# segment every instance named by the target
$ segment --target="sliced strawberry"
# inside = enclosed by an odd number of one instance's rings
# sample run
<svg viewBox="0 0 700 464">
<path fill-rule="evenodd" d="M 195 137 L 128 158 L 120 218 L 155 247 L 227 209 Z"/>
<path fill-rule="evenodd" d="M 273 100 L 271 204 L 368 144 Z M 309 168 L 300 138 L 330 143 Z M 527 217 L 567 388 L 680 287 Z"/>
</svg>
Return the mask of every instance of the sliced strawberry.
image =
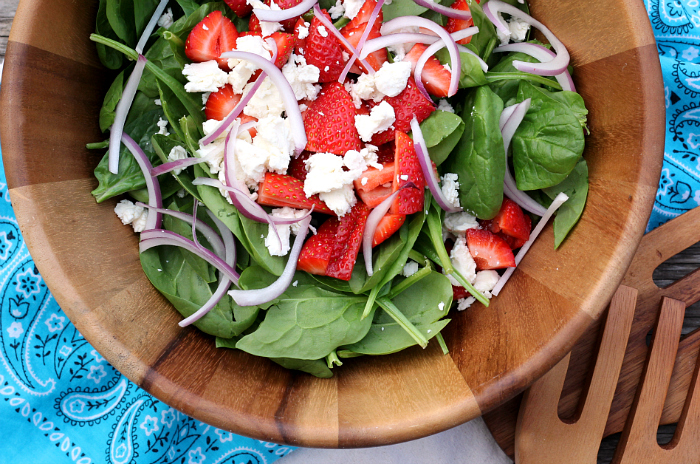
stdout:
<svg viewBox="0 0 700 464">
<path fill-rule="evenodd" d="M 402 186 L 411 182 L 418 188 L 404 188 L 398 195 L 390 210 L 392 214 L 412 214 L 422 210 L 424 202 L 424 193 L 425 181 L 419 161 L 414 149 L 413 142 L 407 134 L 397 130 L 395 133 L 396 138 L 395 163 L 395 177 L 393 181 L 393 191 L 397 191 Z"/>
<path fill-rule="evenodd" d="M 433 56 L 429 58 L 424 66 L 421 78 L 424 85 L 428 93 L 439 98 L 446 97 L 449 89 L 451 77 L 451 73 L 440 63 L 438 59 Z M 416 43 L 405 57 L 403 61 L 408 61 L 412 63 L 412 71 L 414 71 L 416 63 L 427 47 L 425 44 Z"/>
<path fill-rule="evenodd" d="M 284 207 L 286 206 L 298 209 L 309 209 L 313 206 L 315 212 L 319 212 L 329 214 L 334 214 L 318 196 L 314 195 L 309 198 L 305 195 L 303 188 L 303 182 L 291 176 L 273 173 L 268 172 L 259 187 L 258 192 L 258 203 L 263 205 L 279 207 Z"/>
<path fill-rule="evenodd" d="M 297 21 L 294 27 L 294 34 L 296 38 L 295 50 L 295 54 L 300 55 L 304 55 L 305 51 L 306 39 L 308 36 L 310 25 L 304 19 L 300 17 Z M 305 30 L 304 34 L 301 32 Z M 303 36 L 303 38 L 300 37 Z"/>
<path fill-rule="evenodd" d="M 481 229 L 468 229 L 466 232 L 467 245 L 472 256 L 476 263 L 477 270 L 495 269 L 499 269 L 516 266 L 513 253 L 510 247 L 506 241 L 487 230 Z"/>
<path fill-rule="evenodd" d="M 453 284 L 452 288 L 453 292 L 453 301 L 456 301 L 463 298 L 470 296 L 469 292 L 463 287 L 459 286 L 454 286 Z"/>
<path fill-rule="evenodd" d="M 524 245 L 527 241 L 527 239 L 518 238 L 505 234 L 504 230 L 500 230 L 496 235 L 504 239 L 508 244 L 512 250 L 518 249 Z M 528 215 L 524 215 L 526 227 L 528 231 L 528 236 L 531 229 L 531 220 Z M 488 225 L 484 227 L 489 229 L 492 221 L 485 221 Z"/>
<path fill-rule="evenodd" d="M 204 111 L 207 119 L 214 119 L 220 121 L 222 120 L 231 112 L 241 99 L 241 95 L 234 94 L 231 84 L 227 84 L 217 91 L 210 94 L 207 100 Z"/>
<path fill-rule="evenodd" d="M 305 56 L 308 64 L 318 67 L 320 71 L 319 83 L 337 81 L 344 67 L 344 61 L 340 42 L 335 35 L 324 26 L 318 18 L 314 17 L 311 24 L 305 46 Z M 323 13 L 330 19 L 324 9 Z"/>
<path fill-rule="evenodd" d="M 395 147 L 394 138 L 390 142 L 379 146 L 377 154 L 379 163 L 385 165 L 388 163 L 393 163 L 395 156 Z"/>
<path fill-rule="evenodd" d="M 361 150 L 361 142 L 355 124 L 354 117 L 356 113 L 352 98 L 343 85 L 337 82 L 333 82 L 324 85 L 317 99 L 311 103 L 304 117 L 304 124 L 308 141 L 305 149 L 315 152 L 327 152 L 343 156 L 348 150 Z"/>
<path fill-rule="evenodd" d="M 386 214 L 380 221 L 374 234 L 373 239 L 372 248 L 380 244 L 394 234 L 402 226 L 406 219 L 406 215 L 390 214 Z"/>
<path fill-rule="evenodd" d="M 304 151 L 296 158 L 291 159 L 287 170 L 287 174 L 303 182 L 306 178 L 308 173 L 306 169 L 304 161 L 306 161 L 313 153 L 308 151 Z"/>
<path fill-rule="evenodd" d="M 262 30 L 260 24 L 260 22 L 256 15 L 252 13 L 249 19 L 249 25 L 248 23 L 249 32 L 253 34 L 254 35 L 262 36 Z"/>
<path fill-rule="evenodd" d="M 252 5 L 248 4 L 246 0 L 224 0 L 227 5 L 232 9 L 237 16 L 242 18 L 246 16 L 251 13 L 253 8 Z"/>
<path fill-rule="evenodd" d="M 297 264 L 297 270 L 304 271 L 316 275 L 325 275 L 331 256 L 336 238 L 336 232 L 340 222 L 337 218 L 330 218 L 319 227 L 316 234 L 311 236 L 303 245 Z"/>
<path fill-rule="evenodd" d="M 357 48 L 360 40 L 366 28 L 367 24 L 366 23 L 351 27 L 348 25 L 342 28 L 340 32 L 353 47 Z M 379 70 L 384 62 L 388 60 L 387 50 L 384 48 L 371 53 L 367 56 L 366 60 L 374 70 Z M 377 21 L 368 35 L 367 41 L 381 36 L 379 29 L 381 26 L 381 22 Z M 352 72 L 361 73 L 360 69 L 354 66 L 351 70 Z M 351 50 L 345 47 L 345 46 L 341 41 L 341 44 L 347 53 L 352 54 Z M 364 4 L 367 5 L 368 1 Z"/>
<path fill-rule="evenodd" d="M 279 32 L 274 32 L 270 37 L 276 42 L 277 48 L 277 57 L 275 61 L 276 66 L 281 69 L 288 61 L 295 48 L 296 38 L 294 34 Z"/>
<path fill-rule="evenodd" d="M 468 28 L 474 25 L 473 19 L 471 18 L 467 20 L 454 18 L 448 18 L 445 28 L 449 33 L 457 32 Z M 466 0 L 456 0 L 451 6 L 452 9 L 463 11 L 469 11 L 470 10 Z M 470 43 L 472 37 L 467 37 L 456 42 L 459 44 L 466 45 Z"/>
<path fill-rule="evenodd" d="M 380 186 L 370 191 L 360 190 L 356 191 L 362 202 L 366 205 L 371 208 L 375 208 L 391 195 L 393 191 L 392 187 L 388 187 Z"/>
<path fill-rule="evenodd" d="M 525 220 L 526 216 L 518 204 L 508 198 L 504 198 L 502 205 L 497 215 L 491 221 L 491 232 L 502 232 L 506 235 L 525 241 L 529 240 L 530 230 L 530 224 Z"/>
<path fill-rule="evenodd" d="M 384 168 L 381 170 L 371 167 L 368 170 L 364 171 L 360 177 L 353 182 L 356 190 L 370 191 L 382 185 L 393 181 L 395 170 L 394 162 L 384 164 Z"/>
<path fill-rule="evenodd" d="M 328 266 L 326 270 L 326 275 L 332 277 L 342 280 L 349 281 L 362 243 L 362 239 L 367 218 L 372 210 L 361 202 L 358 202 L 351 211 L 342 217 L 336 232 L 336 243 Z"/>
<path fill-rule="evenodd" d="M 239 33 L 239 37 L 250 36 L 256 36 L 260 37 L 261 36 L 261 32 L 247 31 Z"/>
<path fill-rule="evenodd" d="M 358 13 L 348 24 L 349 27 L 356 27 L 364 24 L 368 22 L 375 7 L 377 3 L 376 0 L 366 0 Z M 381 9 L 375 22 L 375 27 L 379 28 L 383 20 L 383 12 Z"/>
<path fill-rule="evenodd" d="M 212 12 L 193 28 L 186 41 L 185 48 L 185 53 L 188 58 L 194 62 L 203 62 L 211 60 L 217 60 L 220 68 L 229 71 L 227 60 L 219 58 L 222 53 L 235 49 L 238 33 L 232 22 L 218 10 Z"/>
<path fill-rule="evenodd" d="M 300 4 L 303 0 L 275 0 L 275 4 L 283 10 L 289 9 Z M 285 31 L 289 32 L 294 30 L 295 24 L 300 17 L 301 16 L 297 16 L 286 20 L 280 21 Z M 266 5 L 270 5 L 270 0 L 265 0 Z"/>
</svg>

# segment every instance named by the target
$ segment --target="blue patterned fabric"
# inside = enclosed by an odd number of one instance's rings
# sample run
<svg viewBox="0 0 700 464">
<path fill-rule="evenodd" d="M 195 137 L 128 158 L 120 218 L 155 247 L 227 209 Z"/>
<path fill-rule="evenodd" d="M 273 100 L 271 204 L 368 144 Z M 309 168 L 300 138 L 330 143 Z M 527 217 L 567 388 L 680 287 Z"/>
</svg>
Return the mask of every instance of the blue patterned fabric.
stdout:
<svg viewBox="0 0 700 464">
<path fill-rule="evenodd" d="M 647 232 L 683 213 L 700 205 L 700 0 L 646 0 L 646 5 L 656 39 L 663 75 L 666 106 L 666 136 L 664 161 L 661 178 L 652 213 L 647 228 Z"/>
<path fill-rule="evenodd" d="M 157 400 L 131 382 L 110 365 L 79 333 L 59 307 L 44 283 L 25 246 L 10 204 L 2 162 L 0 157 L 0 438 L 0 463 L 60 464 L 65 463 L 88 464 L 98 463 L 119 464 L 268 464 L 291 452 L 291 448 L 235 435 L 195 420 Z"/>
</svg>

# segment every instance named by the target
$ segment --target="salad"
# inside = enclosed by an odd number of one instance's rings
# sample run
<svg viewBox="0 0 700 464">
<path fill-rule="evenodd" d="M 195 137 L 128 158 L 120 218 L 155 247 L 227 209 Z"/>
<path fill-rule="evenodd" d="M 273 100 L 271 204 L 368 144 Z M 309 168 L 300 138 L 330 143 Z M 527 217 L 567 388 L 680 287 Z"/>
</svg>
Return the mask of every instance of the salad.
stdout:
<svg viewBox="0 0 700 464">
<path fill-rule="evenodd" d="M 546 27 L 528 15 L 528 6 L 520 0 L 230 0 L 221 3 L 204 0 L 100 0 L 93 40 L 103 65 L 116 72 L 99 115 L 100 127 L 110 138 L 87 147 L 108 151 L 95 170 L 98 186 L 92 193 L 98 202 L 119 196 L 115 214 L 140 234 L 140 258 L 146 276 L 183 316 L 182 327 L 192 324 L 216 338 L 216 346 L 241 350 L 319 377 L 332 377 L 332 369 L 357 356 L 388 354 L 433 341 L 448 353 L 441 331 L 449 322 L 450 309 L 465 310 L 478 300 L 482 311 L 497 294 L 553 214 L 555 248 L 561 244 L 582 213 L 588 191 L 588 170 L 583 155 L 587 110 L 571 79 L 567 49 Z M 538 29 L 550 44 L 532 39 L 532 29 Z"/>
</svg>

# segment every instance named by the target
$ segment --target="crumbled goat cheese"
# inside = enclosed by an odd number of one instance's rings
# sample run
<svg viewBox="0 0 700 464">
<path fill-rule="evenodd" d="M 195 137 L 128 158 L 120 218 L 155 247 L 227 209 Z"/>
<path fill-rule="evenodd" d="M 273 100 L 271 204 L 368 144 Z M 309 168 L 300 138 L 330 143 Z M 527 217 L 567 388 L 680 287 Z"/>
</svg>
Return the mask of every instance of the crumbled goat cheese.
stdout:
<svg viewBox="0 0 700 464">
<path fill-rule="evenodd" d="M 207 102 L 209 97 L 211 94 L 211 92 L 206 92 L 202 94 L 202 104 L 205 105 L 206 105 Z"/>
<path fill-rule="evenodd" d="M 474 297 L 470 296 L 465 298 L 460 299 L 457 301 L 458 305 L 457 307 L 458 311 L 462 311 L 470 307 L 476 300 Z"/>
<path fill-rule="evenodd" d="M 367 143 L 365 147 L 359 151 L 350 150 L 345 153 L 344 160 L 345 165 L 352 174 L 353 180 L 359 178 L 362 173 L 371 167 L 382 170 L 384 166 L 378 162 L 378 158 L 377 153 L 378 147 Z"/>
<path fill-rule="evenodd" d="M 285 105 L 277 88 L 270 78 L 266 77 L 258 89 L 243 110 L 244 114 L 260 119 L 269 116 L 280 116 L 285 110 Z M 254 84 L 250 83 L 245 86 L 243 92 L 243 96 L 247 95 Z"/>
<path fill-rule="evenodd" d="M 170 134 L 167 129 L 168 123 L 168 121 L 161 118 L 160 117 L 158 122 L 157 123 L 158 128 L 159 126 L 159 130 L 158 135 L 162 135 L 169 136 Z"/>
<path fill-rule="evenodd" d="M 319 194 L 319 199 L 325 203 L 327 207 L 336 213 L 338 217 L 341 217 L 348 213 L 357 202 L 353 186 L 351 185 L 345 185 L 340 189 L 333 190 L 330 192 L 323 192 Z"/>
<path fill-rule="evenodd" d="M 168 8 L 160 17 L 158 20 L 157 25 L 166 29 L 170 28 L 170 27 L 173 23 L 173 13 L 171 8 Z"/>
<path fill-rule="evenodd" d="M 453 113 L 455 112 L 454 109 L 449 102 L 445 99 L 440 99 L 439 102 L 437 110 Z"/>
<path fill-rule="evenodd" d="M 302 113 L 308 109 L 308 106 L 305 104 L 300 104 L 299 107 L 300 112 L 302 112 Z"/>
<path fill-rule="evenodd" d="M 380 104 L 371 109 L 370 115 L 355 115 L 355 125 L 362 141 L 369 142 L 374 134 L 389 129 L 395 121 L 395 113 L 393 107 L 384 100 Z"/>
<path fill-rule="evenodd" d="M 239 139 L 236 143 L 235 158 L 238 164 L 239 181 L 244 183 L 250 188 L 255 189 L 258 183 L 262 181 L 266 172 L 271 171 L 279 173 L 286 173 L 294 146 L 290 125 L 289 121 L 278 116 L 269 116 L 259 120 L 256 127 L 257 133 L 251 142 Z"/>
<path fill-rule="evenodd" d="M 510 21 L 504 21 L 501 15 L 499 13 L 499 19 L 507 24 L 509 31 L 508 33 L 501 32 L 500 28 L 496 28 L 497 36 L 500 41 L 501 45 L 507 45 L 511 39 L 515 42 L 523 42 L 526 38 L 530 27 L 527 23 L 516 18 L 511 18 Z"/>
<path fill-rule="evenodd" d="M 228 74 L 219 68 L 217 61 L 211 60 L 206 62 L 198 63 L 186 64 L 182 72 L 189 82 L 185 86 L 186 92 L 215 92 L 226 84 L 228 79 Z"/>
<path fill-rule="evenodd" d="M 407 48 L 406 44 L 401 43 L 393 45 L 389 45 L 387 48 L 394 56 L 394 62 L 398 62 L 402 61 L 405 57 Z M 385 1 L 385 5 L 387 4 Z"/>
<path fill-rule="evenodd" d="M 228 127 L 218 136 L 216 140 L 205 146 L 201 146 L 195 153 L 195 156 L 205 159 L 205 160 L 213 174 L 217 174 L 220 170 L 223 159 L 225 139 L 230 129 Z M 203 122 L 203 131 L 205 136 L 206 136 L 214 132 L 220 125 L 221 121 L 211 119 Z"/>
<path fill-rule="evenodd" d="M 404 90 L 411 74 L 411 62 L 397 62 L 393 63 L 385 62 L 379 70 L 374 75 L 374 81 L 376 90 L 390 97 L 395 97 Z"/>
<path fill-rule="evenodd" d="M 444 311 L 445 304 L 444 302 L 440 302 L 438 305 L 438 309 L 441 311 Z"/>
<path fill-rule="evenodd" d="M 328 153 L 316 153 L 304 162 L 308 173 L 304 185 L 304 192 L 308 196 L 318 193 L 321 200 L 340 217 L 346 214 L 356 202 L 353 186 L 353 182 L 361 173 L 360 169 L 345 170 L 347 166 L 343 157 Z"/>
<path fill-rule="evenodd" d="M 252 62 L 247 60 L 229 59 L 228 64 L 231 71 L 228 75 L 228 83 L 232 86 L 234 93 L 238 94 L 242 93 L 244 88 L 253 74 L 259 67 Z M 236 50 L 252 53 L 267 59 L 271 59 L 271 54 L 268 45 L 261 36 L 250 35 L 238 37 L 236 41 Z"/>
<path fill-rule="evenodd" d="M 444 228 L 455 235 L 464 235 L 468 229 L 480 229 L 480 226 L 476 217 L 466 212 L 459 212 L 457 213 L 447 213 L 443 222 Z"/>
<path fill-rule="evenodd" d="M 372 100 L 378 103 L 386 96 L 383 93 L 377 90 L 375 79 L 376 73 L 374 74 L 360 74 L 356 83 L 350 86 L 349 92 L 353 98 L 353 102 L 358 109 L 361 105 L 361 100 Z"/>
<path fill-rule="evenodd" d="M 290 84 L 297 100 L 307 99 L 312 100 L 316 99 L 320 90 L 320 86 L 314 85 L 319 81 L 320 71 L 316 66 L 307 64 L 306 60 L 303 56 L 292 54 L 289 61 L 283 66 L 282 73 Z"/>
<path fill-rule="evenodd" d="M 116 206 L 114 210 L 115 213 L 124 225 L 132 224 L 134 232 L 142 232 L 145 228 L 147 218 L 148 214 L 148 210 L 142 207 L 136 205 L 132 202 L 128 200 L 121 200 Z"/>
<path fill-rule="evenodd" d="M 457 239 L 450 254 L 450 258 L 455 270 L 461 274 L 469 283 L 473 283 L 476 276 L 476 264 L 469 251 L 464 237 L 460 236 Z M 454 286 L 462 286 L 452 275 L 447 275 L 448 278 Z"/>
<path fill-rule="evenodd" d="M 345 9 L 345 16 L 350 19 L 355 18 L 361 9 L 364 4 L 364 0 L 345 0 L 343 4 Z"/>
<path fill-rule="evenodd" d="M 180 146 L 174 146 L 169 153 L 167 157 L 169 162 L 185 159 L 188 157 L 188 154 L 184 147 Z M 182 169 L 178 168 L 173 170 L 174 175 L 178 175 L 181 173 Z"/>
<path fill-rule="evenodd" d="M 328 37 L 328 32 L 324 25 L 323 27 L 323 25 L 317 27 L 317 30 L 320 35 L 325 38 L 326 37 Z"/>
<path fill-rule="evenodd" d="M 500 276 L 495 270 L 485 270 L 477 272 L 473 284 L 475 289 L 484 294 L 487 298 L 491 298 L 491 292 L 499 280 Z"/>
<path fill-rule="evenodd" d="M 456 207 L 460 206 L 459 194 L 458 190 L 459 188 L 458 175 L 454 173 L 446 173 L 442 178 L 442 184 L 441 189 L 444 196 L 447 201 L 451 206 Z"/>
<path fill-rule="evenodd" d="M 279 22 L 259 21 L 263 38 L 264 37 L 268 37 L 275 32 L 280 31 L 283 27 Z M 247 4 L 251 5 L 254 9 L 271 10 L 282 10 L 274 1 L 271 1 L 269 6 L 259 0 L 246 0 Z"/>
<path fill-rule="evenodd" d="M 155 99 L 154 102 L 155 105 L 158 106 L 162 106 L 162 104 L 161 99 Z"/>
<path fill-rule="evenodd" d="M 265 240 L 265 245 L 272 256 L 286 256 L 290 250 L 290 232 L 296 235 L 300 232 L 300 226 L 298 222 L 290 225 L 268 225 L 268 234 Z M 271 210 L 270 216 L 278 218 L 302 218 L 307 212 L 307 210 L 298 210 L 287 207 L 276 209 Z M 277 234 L 276 236 L 273 227 L 277 229 Z"/>
<path fill-rule="evenodd" d="M 405 265 L 402 272 L 402 276 L 409 277 L 418 272 L 419 266 L 417 262 L 410 260 L 405 264 Z"/>
<path fill-rule="evenodd" d="M 298 39 L 304 40 L 307 36 L 308 38 L 310 25 L 308 22 L 304 22 L 303 26 L 298 27 Z"/>
<path fill-rule="evenodd" d="M 337 0 L 336 4 L 330 8 L 328 10 L 329 15 L 330 13 L 332 19 L 335 20 L 339 18 L 343 15 L 345 11 L 345 7 L 343 5 L 341 0 Z"/>
</svg>

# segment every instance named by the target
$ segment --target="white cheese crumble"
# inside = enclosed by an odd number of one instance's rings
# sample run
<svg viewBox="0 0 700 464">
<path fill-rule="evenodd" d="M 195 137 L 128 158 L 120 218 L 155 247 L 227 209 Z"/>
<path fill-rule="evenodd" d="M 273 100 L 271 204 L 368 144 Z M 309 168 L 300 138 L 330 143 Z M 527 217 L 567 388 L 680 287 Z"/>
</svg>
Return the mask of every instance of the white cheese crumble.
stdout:
<svg viewBox="0 0 700 464">
<path fill-rule="evenodd" d="M 411 62 L 403 62 L 399 61 L 394 63 L 385 62 L 379 70 L 374 75 L 374 81 L 377 91 L 382 93 L 390 97 L 394 97 L 401 93 L 405 88 L 411 73 Z"/>
<path fill-rule="evenodd" d="M 387 101 L 383 101 L 379 104 L 371 109 L 370 115 L 355 115 L 355 125 L 362 141 L 367 142 L 371 141 L 373 134 L 389 129 L 395 121 L 395 113 L 393 108 Z"/>
<path fill-rule="evenodd" d="M 491 292 L 497 283 L 500 277 L 498 273 L 494 270 L 484 270 L 478 272 L 473 283 L 475 289 L 484 294 L 487 298 L 491 298 Z"/>
<path fill-rule="evenodd" d="M 343 4 L 345 11 L 345 16 L 350 19 L 355 18 L 361 9 L 364 4 L 364 0 L 345 0 Z"/>
<path fill-rule="evenodd" d="M 499 13 L 499 19 L 507 24 L 509 31 L 508 33 L 501 32 L 500 28 L 496 28 L 497 36 L 500 41 L 501 45 L 507 45 L 511 39 L 515 42 L 522 42 L 526 39 L 530 26 L 525 22 L 513 17 L 508 21 L 504 21 L 501 15 Z"/>
<path fill-rule="evenodd" d="M 238 180 L 245 183 L 249 188 L 255 189 L 263 179 L 266 172 L 270 171 L 280 173 L 286 173 L 294 146 L 290 125 L 289 121 L 278 116 L 269 116 L 259 120 L 256 127 L 257 133 L 251 142 L 239 138 L 236 143 L 235 158 L 238 164 Z"/>
<path fill-rule="evenodd" d="M 132 224 L 134 232 L 142 232 L 145 228 L 147 218 L 148 214 L 148 210 L 142 207 L 136 205 L 132 202 L 128 200 L 121 200 L 116 206 L 114 210 L 115 213 L 124 225 Z"/>
<path fill-rule="evenodd" d="M 247 60 L 229 59 L 228 64 L 231 70 L 228 75 L 228 83 L 232 86 L 234 93 L 238 94 L 242 93 L 244 88 L 253 74 L 259 67 L 252 62 Z M 255 54 L 269 60 L 271 57 L 271 53 L 267 44 L 262 37 L 252 35 L 238 37 L 236 41 L 236 50 Z"/>
<path fill-rule="evenodd" d="M 376 73 L 374 74 L 361 74 L 358 78 L 356 83 L 349 86 L 350 87 L 349 92 L 353 98 L 353 102 L 358 109 L 362 104 L 361 100 L 372 100 L 378 103 L 386 96 L 383 93 L 377 90 L 375 79 Z"/>
<path fill-rule="evenodd" d="M 465 298 L 460 299 L 457 301 L 458 305 L 457 307 L 458 311 L 462 311 L 470 307 L 476 300 L 474 297 L 470 296 Z"/>
<path fill-rule="evenodd" d="M 480 229 L 480 226 L 476 217 L 466 212 L 459 212 L 457 213 L 446 213 L 443 223 L 444 228 L 455 235 L 464 235 L 468 229 Z"/>
<path fill-rule="evenodd" d="M 340 217 L 350 211 L 357 201 L 354 193 L 353 182 L 362 172 L 357 169 L 346 171 L 347 166 L 343 157 L 330 153 L 316 153 L 304 162 L 308 173 L 304 185 L 304 192 L 308 197 L 318 193 L 321 200 Z"/>
<path fill-rule="evenodd" d="M 273 82 L 268 76 L 264 80 L 258 89 L 243 110 L 244 114 L 260 119 L 269 116 L 280 116 L 285 110 L 285 106 L 280 94 Z M 245 86 L 243 93 L 245 97 L 255 83 L 250 83 Z"/>
<path fill-rule="evenodd" d="M 180 160 L 188 158 L 188 154 L 184 147 L 180 146 L 174 146 L 171 150 L 167 157 L 169 162 Z M 182 169 L 178 168 L 173 170 L 174 175 L 178 175 L 181 173 Z"/>
<path fill-rule="evenodd" d="M 304 56 L 292 54 L 289 61 L 283 66 L 282 71 L 284 76 L 290 84 L 297 100 L 307 99 L 312 101 L 316 99 L 321 87 L 318 85 L 313 85 L 318 82 L 320 74 L 319 68 L 313 65 L 308 65 Z"/>
<path fill-rule="evenodd" d="M 167 131 L 168 121 L 166 120 L 161 119 L 163 118 L 159 118 L 159 122 L 158 120 L 157 125 L 159 127 L 159 131 L 158 134 L 160 135 L 169 136 L 170 134 L 168 130 Z"/>
<path fill-rule="evenodd" d="M 394 62 L 398 62 L 402 61 L 405 57 L 407 48 L 406 44 L 400 43 L 399 44 L 391 45 L 387 47 L 390 52 L 394 55 Z M 385 1 L 385 5 L 387 4 Z"/>
<path fill-rule="evenodd" d="M 465 237 L 458 237 L 450 254 L 450 258 L 455 270 L 461 274 L 468 282 L 473 283 L 476 277 L 476 264 L 468 249 Z M 447 275 L 448 278 L 454 286 L 462 286 L 452 275 Z"/>
<path fill-rule="evenodd" d="M 442 178 L 442 184 L 441 189 L 444 196 L 447 201 L 451 206 L 456 207 L 460 207 L 459 194 L 458 190 L 459 188 L 458 175 L 454 173 L 446 173 Z"/>
<path fill-rule="evenodd" d="M 320 35 L 325 38 L 326 37 L 328 37 L 328 32 L 324 25 L 323 27 L 323 25 L 317 27 L 317 30 Z"/>
<path fill-rule="evenodd" d="M 345 11 L 345 7 L 343 5 L 341 0 L 337 0 L 335 5 L 328 9 L 328 12 L 333 20 L 335 20 L 339 18 L 343 15 Z"/>
<path fill-rule="evenodd" d="M 259 21 L 263 37 L 267 37 L 275 32 L 280 30 L 284 27 L 278 22 Z M 247 4 L 251 5 L 254 9 L 271 10 L 282 10 L 274 1 L 271 1 L 269 6 L 259 0 L 246 0 Z"/>
<path fill-rule="evenodd" d="M 449 102 L 445 99 L 440 99 L 439 101 L 437 110 L 453 113 L 455 113 L 454 109 Z"/>
<path fill-rule="evenodd" d="M 265 240 L 265 245 L 272 256 L 286 256 L 290 250 L 290 232 L 296 235 L 299 233 L 300 226 L 298 222 L 293 224 L 281 225 L 280 224 L 268 225 L 268 234 Z M 271 210 L 270 216 L 278 218 L 302 218 L 307 212 L 307 210 L 297 210 L 289 207 L 285 207 Z M 273 229 L 275 227 L 279 236 L 279 240 Z"/>
<path fill-rule="evenodd" d="M 158 106 L 162 106 L 162 103 L 161 99 L 155 99 L 154 102 L 155 105 Z"/>
<path fill-rule="evenodd" d="M 310 24 L 308 22 L 304 22 L 303 26 L 298 27 L 298 38 L 303 40 L 304 39 L 308 37 Z"/>
<path fill-rule="evenodd" d="M 170 28 L 170 27 L 173 23 L 173 13 L 171 8 L 167 8 L 167 10 L 162 14 L 158 20 L 157 25 L 166 29 Z"/>
<path fill-rule="evenodd" d="M 402 276 L 409 277 L 418 272 L 419 266 L 417 262 L 410 260 L 405 264 L 405 265 L 402 272 Z"/>
<path fill-rule="evenodd" d="M 182 72 L 189 82 L 185 86 L 186 92 L 215 92 L 226 84 L 228 79 L 228 74 L 219 68 L 217 61 L 211 60 L 207 62 L 186 64 Z"/>
</svg>

